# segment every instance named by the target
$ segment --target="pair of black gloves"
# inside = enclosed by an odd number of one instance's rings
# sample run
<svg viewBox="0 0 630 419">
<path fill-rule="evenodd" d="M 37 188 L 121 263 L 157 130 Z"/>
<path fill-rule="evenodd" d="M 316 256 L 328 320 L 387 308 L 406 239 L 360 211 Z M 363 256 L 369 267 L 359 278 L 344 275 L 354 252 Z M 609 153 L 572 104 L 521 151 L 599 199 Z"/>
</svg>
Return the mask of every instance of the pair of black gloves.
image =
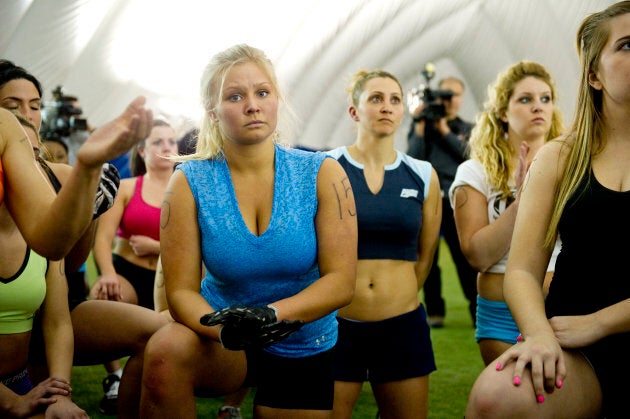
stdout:
<svg viewBox="0 0 630 419">
<path fill-rule="evenodd" d="M 278 321 L 275 310 L 268 306 L 261 307 L 233 306 L 200 317 L 201 325 L 210 326 L 222 324 L 223 326 L 220 332 L 220 340 L 224 348 L 231 350 L 240 350 L 265 347 L 283 340 L 303 326 L 304 322 L 299 320 L 288 320 Z"/>
</svg>

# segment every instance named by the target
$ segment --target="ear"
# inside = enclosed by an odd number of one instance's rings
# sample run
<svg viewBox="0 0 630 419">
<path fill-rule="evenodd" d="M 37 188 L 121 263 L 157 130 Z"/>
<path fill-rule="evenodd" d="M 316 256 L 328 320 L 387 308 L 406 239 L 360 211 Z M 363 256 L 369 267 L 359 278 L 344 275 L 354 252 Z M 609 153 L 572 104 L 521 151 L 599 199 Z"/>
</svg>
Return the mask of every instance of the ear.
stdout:
<svg viewBox="0 0 630 419">
<path fill-rule="evenodd" d="M 209 117 L 213 122 L 217 122 L 218 118 L 215 110 L 211 110 L 207 112 L 207 113 Z"/>
<path fill-rule="evenodd" d="M 356 108 L 352 105 L 348 107 L 348 112 L 353 121 L 358 122 L 359 122 L 359 118 L 357 114 Z"/>
<path fill-rule="evenodd" d="M 505 111 L 502 111 L 499 116 L 499 118 L 502 122 L 507 123 L 508 123 L 508 119 Z"/>
<path fill-rule="evenodd" d="M 603 86 L 596 73 L 592 70 L 589 71 L 588 79 L 589 85 L 595 89 L 596 90 L 602 90 Z"/>
</svg>

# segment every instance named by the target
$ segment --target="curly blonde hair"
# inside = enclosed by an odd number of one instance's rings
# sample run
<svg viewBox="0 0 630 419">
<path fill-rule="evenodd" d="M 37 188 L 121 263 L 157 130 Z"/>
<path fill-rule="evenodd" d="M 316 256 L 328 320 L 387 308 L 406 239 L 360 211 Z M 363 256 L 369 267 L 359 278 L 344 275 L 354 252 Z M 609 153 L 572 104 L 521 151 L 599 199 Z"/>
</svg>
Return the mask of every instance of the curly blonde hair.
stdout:
<svg viewBox="0 0 630 419">
<path fill-rule="evenodd" d="M 512 196 L 510 182 L 515 169 L 513 161 L 517 152 L 506 139 L 509 125 L 501 119 L 506 113 L 510 99 L 514 92 L 516 84 L 527 77 L 534 77 L 549 85 L 554 105 L 553 109 L 551 126 L 544 141 L 548 141 L 560 135 L 563 129 L 562 113 L 555 105 L 557 97 L 555 85 L 551 76 L 544 66 L 538 63 L 530 61 L 519 61 L 500 73 L 495 81 L 488 89 L 488 99 L 484 106 L 484 110 L 478 115 L 475 126 L 472 131 L 469 143 L 470 157 L 480 162 L 484 169 L 491 186 L 502 193 L 502 199 Z"/>
</svg>

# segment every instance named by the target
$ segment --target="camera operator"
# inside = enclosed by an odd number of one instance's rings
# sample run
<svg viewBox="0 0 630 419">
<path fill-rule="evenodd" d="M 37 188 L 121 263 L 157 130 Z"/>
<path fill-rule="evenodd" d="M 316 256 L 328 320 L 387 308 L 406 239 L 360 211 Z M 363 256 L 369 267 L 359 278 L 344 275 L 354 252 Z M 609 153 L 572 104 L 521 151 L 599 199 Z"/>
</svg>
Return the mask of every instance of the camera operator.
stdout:
<svg viewBox="0 0 630 419">
<path fill-rule="evenodd" d="M 76 159 L 76 154 L 79 148 L 89 136 L 92 130 L 84 116 L 77 97 L 63 94 L 61 85 L 53 91 L 53 101 L 43 103 L 43 123 L 41 131 L 42 140 L 47 141 L 47 140 L 62 141 L 68 146 L 68 152 L 69 164 L 73 165 Z"/>
<path fill-rule="evenodd" d="M 476 272 L 468 263 L 461 251 L 454 221 L 453 214 L 448 197 L 448 191 L 454 179 L 458 165 L 467 158 L 466 152 L 468 140 L 473 124 L 462 119 L 458 116 L 463 100 L 464 84 L 459 78 L 447 77 L 440 81 L 438 86 L 440 93 L 437 105 L 432 103 L 420 104 L 412 113 L 413 119 L 408 136 L 408 154 L 414 158 L 429 161 L 437 171 L 442 191 L 443 209 L 441 232 L 450 250 L 464 294 L 469 302 L 469 309 L 474 325 L 475 319 L 477 290 L 476 285 Z M 443 327 L 446 312 L 441 290 L 441 273 L 438 263 L 439 247 L 435 254 L 434 262 L 424 285 L 425 303 L 430 327 Z"/>
</svg>

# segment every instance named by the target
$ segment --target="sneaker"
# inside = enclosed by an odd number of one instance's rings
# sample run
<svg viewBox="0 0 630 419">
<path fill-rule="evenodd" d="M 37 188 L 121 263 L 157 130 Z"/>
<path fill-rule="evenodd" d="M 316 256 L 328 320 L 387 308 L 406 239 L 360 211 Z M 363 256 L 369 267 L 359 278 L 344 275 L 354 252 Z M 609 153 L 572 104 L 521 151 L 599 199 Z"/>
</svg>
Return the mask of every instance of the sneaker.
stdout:
<svg viewBox="0 0 630 419">
<path fill-rule="evenodd" d="M 431 328 L 440 328 L 444 327 L 444 317 L 442 316 L 429 316 L 428 319 L 428 323 Z"/>
<path fill-rule="evenodd" d="M 219 410 L 218 412 L 217 419 L 242 419 L 240 408 L 231 406 L 222 406 Z"/>
<path fill-rule="evenodd" d="M 118 390 L 120 382 L 120 378 L 115 374 L 109 374 L 102 382 L 103 387 L 104 395 L 99 404 L 99 412 L 105 415 L 112 416 L 117 415 L 117 410 Z"/>
</svg>

